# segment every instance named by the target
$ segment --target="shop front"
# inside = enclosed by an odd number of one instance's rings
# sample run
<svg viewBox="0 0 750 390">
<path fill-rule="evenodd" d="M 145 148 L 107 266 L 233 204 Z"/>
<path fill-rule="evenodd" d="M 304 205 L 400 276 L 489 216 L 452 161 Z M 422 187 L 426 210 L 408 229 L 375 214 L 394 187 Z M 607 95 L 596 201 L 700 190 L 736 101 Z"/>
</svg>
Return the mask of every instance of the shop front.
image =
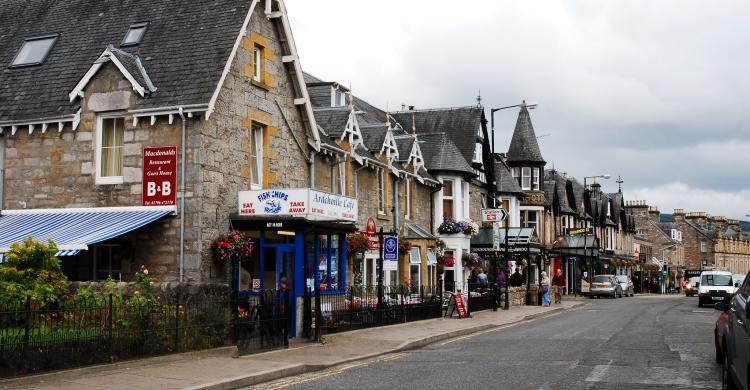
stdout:
<svg viewBox="0 0 750 390">
<path fill-rule="evenodd" d="M 245 190 L 239 193 L 239 212 L 230 217 L 230 228 L 247 233 L 258 244 L 250 259 L 246 259 L 232 276 L 233 287 L 243 295 L 259 294 L 265 290 L 287 290 L 292 293 L 290 301 L 293 327 L 289 336 L 293 336 L 302 331 L 302 314 L 304 297 L 317 288 L 324 294 L 344 294 L 347 282 L 346 234 L 356 230 L 357 200 L 310 189 Z"/>
<path fill-rule="evenodd" d="M 551 250 L 547 255 L 554 259 L 555 266 L 562 270 L 566 280 L 567 293 L 588 293 L 590 277 L 598 272 L 599 268 L 597 260 L 599 256 L 598 241 L 596 237 L 589 235 L 566 235 L 559 238 L 554 242 Z"/>
</svg>

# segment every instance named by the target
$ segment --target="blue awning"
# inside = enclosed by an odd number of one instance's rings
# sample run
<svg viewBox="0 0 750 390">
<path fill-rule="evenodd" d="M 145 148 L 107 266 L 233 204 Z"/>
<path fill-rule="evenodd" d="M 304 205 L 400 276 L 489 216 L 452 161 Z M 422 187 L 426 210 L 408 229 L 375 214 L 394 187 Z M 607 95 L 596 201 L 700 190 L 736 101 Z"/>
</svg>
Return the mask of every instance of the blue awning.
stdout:
<svg viewBox="0 0 750 390">
<path fill-rule="evenodd" d="M 152 222 L 166 215 L 174 213 L 175 207 L 111 207 L 76 209 L 55 209 L 3 210 L 0 214 L 0 253 L 8 252 L 10 244 L 20 242 L 29 237 L 41 241 L 54 240 L 58 247 L 58 256 L 68 256 L 77 254 L 81 250 L 87 250 L 89 245 L 101 242 L 129 232 Z"/>
</svg>

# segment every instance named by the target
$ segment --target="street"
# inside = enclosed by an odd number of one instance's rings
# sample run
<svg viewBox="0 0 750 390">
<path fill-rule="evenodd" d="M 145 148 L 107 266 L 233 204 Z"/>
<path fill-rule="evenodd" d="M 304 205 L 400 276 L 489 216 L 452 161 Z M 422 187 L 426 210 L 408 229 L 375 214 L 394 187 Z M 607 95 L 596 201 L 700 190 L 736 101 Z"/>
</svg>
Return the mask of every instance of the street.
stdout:
<svg viewBox="0 0 750 390">
<path fill-rule="evenodd" d="M 423 349 L 389 355 L 328 370 L 262 384 L 257 389 L 333 389 L 365 388 L 378 389 L 429 388 L 573 389 L 582 388 L 609 389 L 720 389 L 720 368 L 714 361 L 713 328 L 718 312 L 709 307 L 697 308 L 697 298 L 675 296 L 638 296 L 634 298 L 588 300 L 588 304 L 580 309 L 556 314 L 511 326 L 462 337 L 431 345 Z"/>
</svg>

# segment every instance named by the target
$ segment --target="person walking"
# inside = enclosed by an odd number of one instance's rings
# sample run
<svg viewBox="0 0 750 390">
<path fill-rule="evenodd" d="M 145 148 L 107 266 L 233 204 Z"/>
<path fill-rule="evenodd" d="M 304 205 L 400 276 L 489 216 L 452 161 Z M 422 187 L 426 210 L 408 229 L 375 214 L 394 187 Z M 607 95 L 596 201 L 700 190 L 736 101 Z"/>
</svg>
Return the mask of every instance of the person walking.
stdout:
<svg viewBox="0 0 750 390">
<path fill-rule="evenodd" d="M 560 304 L 561 302 L 563 290 L 564 290 L 566 283 L 565 277 L 563 275 L 561 269 L 557 269 L 555 275 L 552 279 L 552 285 L 554 292 L 554 304 Z"/>
<path fill-rule="evenodd" d="M 549 307 L 550 305 L 549 294 L 550 285 L 550 281 L 545 271 L 544 273 L 544 270 L 541 274 L 541 285 L 543 293 L 542 295 L 543 301 L 543 306 L 545 307 Z"/>
<path fill-rule="evenodd" d="M 523 285 L 524 284 L 524 280 L 523 276 L 520 272 L 518 267 L 517 266 L 514 272 L 511 276 L 510 275 L 509 282 L 510 286 L 515 287 L 519 287 Z"/>
</svg>

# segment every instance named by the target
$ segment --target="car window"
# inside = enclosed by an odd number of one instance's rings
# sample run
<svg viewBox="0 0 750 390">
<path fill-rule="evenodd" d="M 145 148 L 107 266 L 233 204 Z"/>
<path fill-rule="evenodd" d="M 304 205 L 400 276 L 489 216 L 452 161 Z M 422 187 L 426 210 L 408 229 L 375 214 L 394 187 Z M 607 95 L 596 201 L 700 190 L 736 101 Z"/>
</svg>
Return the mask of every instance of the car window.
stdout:
<svg viewBox="0 0 750 390">
<path fill-rule="evenodd" d="M 610 278 L 607 276 L 596 276 L 594 279 L 594 283 L 608 283 L 610 282 Z"/>
<path fill-rule="evenodd" d="M 750 294 L 750 279 L 746 278 L 745 279 L 742 285 L 738 290 L 738 293 L 747 299 Z"/>
<path fill-rule="evenodd" d="M 710 286 L 733 286 L 732 279 L 731 275 L 721 274 L 708 274 L 706 275 L 702 275 L 701 280 L 701 285 Z"/>
<path fill-rule="evenodd" d="M 621 275 L 617 276 L 617 281 L 621 283 L 627 283 L 628 281 L 628 277 L 624 275 Z"/>
</svg>

